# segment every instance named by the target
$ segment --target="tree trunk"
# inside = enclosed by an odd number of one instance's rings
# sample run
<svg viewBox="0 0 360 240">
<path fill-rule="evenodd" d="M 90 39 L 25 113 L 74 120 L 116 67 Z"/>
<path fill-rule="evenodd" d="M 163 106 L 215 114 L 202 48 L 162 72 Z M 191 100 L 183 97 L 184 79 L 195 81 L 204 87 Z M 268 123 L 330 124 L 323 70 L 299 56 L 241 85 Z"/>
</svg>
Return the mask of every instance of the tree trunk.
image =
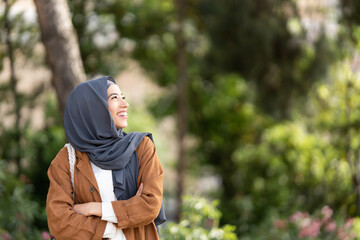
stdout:
<svg viewBox="0 0 360 240">
<path fill-rule="evenodd" d="M 81 82 L 86 80 L 86 76 L 84 70 L 81 58 L 78 42 L 74 28 L 72 24 L 68 5 L 66 0 L 34 0 L 37 9 L 39 25 L 40 25 L 42 41 L 45 47 L 47 59 L 52 71 L 53 77 L 52 82 L 56 92 L 61 113 L 63 115 L 67 98 L 72 89 Z"/>
<path fill-rule="evenodd" d="M 186 163 L 184 141 L 184 137 L 187 131 L 187 120 L 186 113 L 187 115 L 186 105 L 187 107 L 186 99 L 187 79 L 186 56 L 185 41 L 183 32 L 184 8 L 184 0 L 175 0 L 175 4 L 177 13 L 178 25 L 178 30 L 176 34 L 176 39 L 178 48 L 177 57 L 177 67 L 178 77 L 177 88 L 178 92 L 177 107 L 178 137 L 178 165 L 177 194 L 176 192 L 177 204 L 176 213 L 175 218 L 179 221 L 181 216 L 182 198 L 184 190 Z"/>
</svg>

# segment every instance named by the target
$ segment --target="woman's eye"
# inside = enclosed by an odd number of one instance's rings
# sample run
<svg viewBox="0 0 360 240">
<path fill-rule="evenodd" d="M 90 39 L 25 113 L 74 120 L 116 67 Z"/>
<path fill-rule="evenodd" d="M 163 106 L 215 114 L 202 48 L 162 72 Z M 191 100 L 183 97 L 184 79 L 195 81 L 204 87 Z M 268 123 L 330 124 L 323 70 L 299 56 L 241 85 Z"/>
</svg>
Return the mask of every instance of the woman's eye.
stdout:
<svg viewBox="0 0 360 240">
<path fill-rule="evenodd" d="M 125 100 L 125 96 L 122 96 L 122 99 Z"/>
<path fill-rule="evenodd" d="M 118 99 L 118 95 L 117 97 L 116 95 L 111 98 L 112 99 Z"/>
</svg>

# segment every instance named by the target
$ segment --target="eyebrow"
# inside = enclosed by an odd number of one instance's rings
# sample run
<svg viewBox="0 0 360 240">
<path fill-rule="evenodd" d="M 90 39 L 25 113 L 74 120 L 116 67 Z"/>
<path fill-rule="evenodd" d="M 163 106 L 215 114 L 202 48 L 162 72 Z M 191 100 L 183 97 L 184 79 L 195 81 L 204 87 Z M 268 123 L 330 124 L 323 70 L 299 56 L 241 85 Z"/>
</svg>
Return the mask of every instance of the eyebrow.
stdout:
<svg viewBox="0 0 360 240">
<path fill-rule="evenodd" d="M 117 93 L 112 93 L 107 97 L 109 98 L 114 95 L 120 95 Z"/>
<path fill-rule="evenodd" d="M 119 95 L 118 93 L 112 93 L 107 97 L 109 98 L 114 95 Z M 120 96 L 124 96 L 123 93 L 121 93 Z"/>
</svg>

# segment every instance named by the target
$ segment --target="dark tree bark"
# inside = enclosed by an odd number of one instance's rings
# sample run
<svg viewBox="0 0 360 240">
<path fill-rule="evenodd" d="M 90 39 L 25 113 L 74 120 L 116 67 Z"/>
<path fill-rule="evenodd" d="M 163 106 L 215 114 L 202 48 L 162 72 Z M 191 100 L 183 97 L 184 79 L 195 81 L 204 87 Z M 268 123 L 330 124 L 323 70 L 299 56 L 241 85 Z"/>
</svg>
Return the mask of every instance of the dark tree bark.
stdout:
<svg viewBox="0 0 360 240">
<path fill-rule="evenodd" d="M 68 5 L 66 0 L 34 0 L 37 9 L 39 25 L 40 25 L 42 41 L 45 47 L 47 60 L 52 71 L 53 77 L 53 85 L 56 91 L 57 96 L 61 113 L 63 115 L 67 98 L 72 89 L 81 82 L 86 80 L 86 76 L 84 70 L 81 58 L 78 42 L 74 28 L 72 24 Z"/>
<path fill-rule="evenodd" d="M 177 191 L 176 195 L 177 201 L 176 218 L 179 222 L 181 216 L 182 198 L 184 190 L 186 163 L 184 140 L 185 135 L 187 131 L 187 107 L 186 109 L 187 104 L 186 100 L 187 90 L 187 69 L 186 46 L 186 42 L 184 38 L 183 29 L 183 23 L 185 15 L 185 0 L 175 0 L 175 4 L 177 13 L 178 29 L 176 36 L 176 40 L 178 49 L 177 56 L 177 70 L 178 74 L 177 85 L 177 92 L 178 96 L 177 103 L 177 111 L 178 133 L 177 139 L 178 141 L 178 168 Z"/>
</svg>

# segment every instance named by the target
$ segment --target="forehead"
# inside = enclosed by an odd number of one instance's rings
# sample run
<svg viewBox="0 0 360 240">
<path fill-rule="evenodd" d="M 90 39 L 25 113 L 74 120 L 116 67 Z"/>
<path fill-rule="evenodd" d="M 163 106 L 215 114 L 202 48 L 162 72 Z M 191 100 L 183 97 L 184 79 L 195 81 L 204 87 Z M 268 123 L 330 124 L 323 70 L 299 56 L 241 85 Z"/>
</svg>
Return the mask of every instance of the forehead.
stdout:
<svg viewBox="0 0 360 240">
<path fill-rule="evenodd" d="M 122 93 L 118 85 L 114 84 L 112 85 L 110 85 L 107 90 L 107 94 L 109 94 L 107 95 L 115 93 L 119 94 L 123 94 Z"/>
</svg>

